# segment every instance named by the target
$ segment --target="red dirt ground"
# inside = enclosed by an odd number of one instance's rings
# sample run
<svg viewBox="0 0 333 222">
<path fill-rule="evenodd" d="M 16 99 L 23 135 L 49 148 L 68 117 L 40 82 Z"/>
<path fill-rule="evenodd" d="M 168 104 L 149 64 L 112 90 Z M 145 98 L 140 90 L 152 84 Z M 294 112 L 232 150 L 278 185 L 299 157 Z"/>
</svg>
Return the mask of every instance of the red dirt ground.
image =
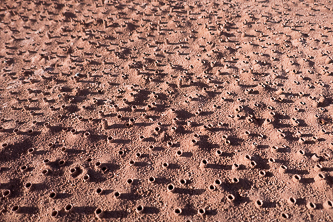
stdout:
<svg viewBox="0 0 333 222">
<path fill-rule="evenodd" d="M 0 192 L 0 221 L 193 221 L 329 221 L 333 220 L 332 86 L 333 66 L 332 43 L 333 1 L 238 1 L 80 1 L 76 0 L 14 1 L 3 0 L 0 4 Z"/>
</svg>

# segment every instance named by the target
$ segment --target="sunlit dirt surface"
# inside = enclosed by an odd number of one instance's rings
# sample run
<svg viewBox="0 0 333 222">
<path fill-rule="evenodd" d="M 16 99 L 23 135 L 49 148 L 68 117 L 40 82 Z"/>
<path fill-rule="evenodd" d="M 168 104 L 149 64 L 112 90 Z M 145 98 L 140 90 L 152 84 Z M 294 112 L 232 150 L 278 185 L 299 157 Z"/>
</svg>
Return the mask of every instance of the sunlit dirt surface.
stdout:
<svg viewBox="0 0 333 222">
<path fill-rule="evenodd" d="M 332 89 L 333 63 L 332 43 L 333 3 L 329 1 L 150 1 L 16 1 L 2 0 L 0 7 L 0 221 L 213 221 L 333 221 Z"/>
</svg>

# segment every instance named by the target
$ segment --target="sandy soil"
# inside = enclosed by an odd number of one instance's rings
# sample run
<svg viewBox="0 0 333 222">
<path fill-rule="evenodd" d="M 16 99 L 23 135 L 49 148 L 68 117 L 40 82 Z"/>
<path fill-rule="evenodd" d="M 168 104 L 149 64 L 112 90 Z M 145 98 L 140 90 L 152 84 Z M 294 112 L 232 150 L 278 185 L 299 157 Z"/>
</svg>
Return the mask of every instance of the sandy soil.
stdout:
<svg viewBox="0 0 333 222">
<path fill-rule="evenodd" d="M 332 115 L 333 111 L 332 87 L 333 65 L 332 44 L 333 1 L 228 0 L 222 1 L 77 1 L 69 0 L 49 1 L 15 1 L 3 0 L 0 4 L 0 154 L 0 221 L 201 221 L 333 221 Z"/>
</svg>

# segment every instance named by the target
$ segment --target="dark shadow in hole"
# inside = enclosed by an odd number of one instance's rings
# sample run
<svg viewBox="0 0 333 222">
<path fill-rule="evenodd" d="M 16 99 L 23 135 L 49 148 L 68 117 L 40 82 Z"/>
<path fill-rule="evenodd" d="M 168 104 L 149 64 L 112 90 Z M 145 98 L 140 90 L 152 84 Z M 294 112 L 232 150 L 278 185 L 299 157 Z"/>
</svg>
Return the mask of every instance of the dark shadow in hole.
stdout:
<svg viewBox="0 0 333 222">
<path fill-rule="evenodd" d="M 258 145 L 258 149 L 266 149 L 270 147 L 267 145 Z"/>
<path fill-rule="evenodd" d="M 275 163 L 286 164 L 287 162 L 287 161 L 280 159 L 274 159 L 275 161 Z M 268 162 L 268 161 L 267 160 L 267 162 Z"/>
<path fill-rule="evenodd" d="M 104 167 L 108 168 L 105 170 L 110 171 L 114 171 L 120 169 L 120 166 L 116 164 L 112 163 L 104 163 L 101 165 L 101 169 L 104 170 Z"/>
<path fill-rule="evenodd" d="M 158 208 L 154 207 L 145 207 L 143 213 L 148 214 L 158 214 L 160 211 Z"/>
<path fill-rule="evenodd" d="M 1 150 L 0 153 L 0 160 L 1 162 L 5 162 L 19 158 L 22 154 L 27 152 L 28 149 L 32 148 L 33 144 L 32 143 L 29 139 L 27 139 L 23 141 L 18 143 L 13 144 L 9 144 L 6 148 Z"/>
<path fill-rule="evenodd" d="M 35 150 L 33 153 L 33 155 L 43 155 L 47 153 L 47 151 L 43 150 Z"/>
<path fill-rule="evenodd" d="M 149 156 L 149 154 L 141 154 L 140 158 L 148 158 Z M 154 148 L 155 150 L 155 147 Z"/>
<path fill-rule="evenodd" d="M 105 135 L 101 135 L 91 134 L 89 137 L 89 139 L 93 142 L 99 141 L 102 140 L 106 140 L 106 136 Z"/>
<path fill-rule="evenodd" d="M 213 209 L 211 210 L 206 210 L 206 214 L 209 215 L 217 215 L 217 210 Z"/>
<path fill-rule="evenodd" d="M 70 175 L 74 178 L 75 178 L 79 176 L 79 175 L 83 173 L 83 170 L 79 167 L 75 167 L 76 171 Z M 52 171 L 53 175 L 56 171 Z"/>
<path fill-rule="evenodd" d="M 290 124 L 286 124 L 278 123 L 274 122 L 273 124 L 275 127 L 276 128 L 289 128 L 292 126 Z M 291 139 L 290 135 L 287 135 L 287 139 Z"/>
<path fill-rule="evenodd" d="M 323 209 L 323 205 L 320 203 L 315 203 L 316 207 L 316 209 Z"/>
<path fill-rule="evenodd" d="M 236 136 L 230 136 L 232 137 L 228 138 L 231 142 L 231 146 L 239 146 L 242 141 L 243 143 L 243 139 L 235 137 Z"/>
<path fill-rule="evenodd" d="M 306 205 L 306 200 L 303 198 L 298 198 L 300 199 L 296 199 L 296 204 L 299 205 Z"/>
<path fill-rule="evenodd" d="M 301 181 L 301 183 L 308 184 L 315 182 L 314 178 L 302 178 Z"/>
<path fill-rule="evenodd" d="M 116 139 L 112 142 L 114 143 L 118 143 L 127 144 L 131 142 L 130 140 L 122 139 Z"/>
<path fill-rule="evenodd" d="M 230 192 L 235 196 L 235 200 L 233 202 L 234 205 L 237 206 L 243 203 L 249 203 L 250 201 L 249 197 L 246 197 L 240 196 L 238 192 Z"/>
<path fill-rule="evenodd" d="M 107 190 L 103 190 L 103 195 L 108 195 L 114 192 L 114 190 L 108 189 Z"/>
<path fill-rule="evenodd" d="M 186 207 L 182 209 L 182 215 L 187 216 L 192 216 L 197 214 L 197 210 L 192 207 L 193 206 L 187 205 Z"/>
<path fill-rule="evenodd" d="M 3 132 L 6 133 L 13 133 L 14 128 L 6 128 L 8 129 L 4 129 Z"/>
<path fill-rule="evenodd" d="M 123 211 L 119 210 L 121 211 L 105 211 L 104 216 L 102 217 L 107 218 L 126 218 L 128 216 L 128 212 L 127 211 Z"/>
<path fill-rule="evenodd" d="M 45 183 L 33 183 L 32 186 L 32 190 L 35 191 L 40 191 L 49 189 L 49 186 Z"/>
<path fill-rule="evenodd" d="M 22 191 L 21 189 L 22 185 L 20 179 L 16 178 L 10 179 L 10 182 L 5 185 L 9 185 L 6 188 L 10 190 L 11 192 L 10 197 L 18 197 L 22 195 Z"/>
<path fill-rule="evenodd" d="M 172 169 L 180 169 L 180 166 L 178 164 L 174 164 L 173 163 L 169 164 L 169 167 L 167 168 Z"/>
<path fill-rule="evenodd" d="M 66 149 L 66 152 L 69 154 L 76 154 L 85 153 L 85 150 L 71 149 Z"/>
<path fill-rule="evenodd" d="M 186 158 L 191 157 L 193 156 L 192 152 L 183 152 L 182 155 L 182 157 L 188 157 Z"/>
<path fill-rule="evenodd" d="M 180 143 L 176 143 L 175 145 L 174 143 L 172 147 L 180 147 Z"/>
<path fill-rule="evenodd" d="M 264 159 L 260 156 L 256 155 L 252 157 L 253 159 L 254 160 L 255 160 L 257 164 L 256 168 L 261 169 L 269 169 L 270 167 L 266 159 Z"/>
<path fill-rule="evenodd" d="M 52 162 L 52 168 L 54 165 L 54 168 L 60 169 L 66 166 L 71 166 L 73 163 L 73 161 L 69 160 L 61 159 L 56 160 L 53 164 Z M 62 165 L 59 164 L 60 161 L 64 161 L 66 162 Z"/>
<path fill-rule="evenodd" d="M 23 135 L 36 136 L 41 134 L 41 131 L 33 131 L 30 135 L 28 132 L 20 133 Z M 39 115 L 41 114 L 36 114 Z M 42 113 L 41 115 L 43 115 Z"/>
<path fill-rule="evenodd" d="M 222 155 L 222 156 L 229 157 L 233 157 L 234 155 L 234 153 L 223 152 Z"/>
<path fill-rule="evenodd" d="M 19 213 L 22 214 L 37 214 L 39 212 L 39 208 L 35 207 L 29 207 L 21 206 L 19 210 Z"/>
<path fill-rule="evenodd" d="M 56 199 L 63 199 L 68 198 L 72 196 L 72 194 L 66 193 L 57 193 Z"/>
<path fill-rule="evenodd" d="M 266 171 L 266 177 L 271 177 L 275 175 L 271 172 L 267 171 Z"/>
<path fill-rule="evenodd" d="M 238 170 L 246 170 L 248 168 L 246 166 L 242 164 L 237 164 L 239 165 Z M 232 167 L 232 166 L 231 165 L 231 167 Z"/>
<path fill-rule="evenodd" d="M 133 186 L 141 184 L 141 181 L 137 179 L 132 179 L 132 181 L 131 185 L 133 185 Z M 126 182 L 128 185 L 130 184 L 126 181 Z"/>
<path fill-rule="evenodd" d="M 141 141 L 148 142 L 156 142 L 155 138 L 151 137 L 146 137 L 148 138 L 145 138 Z"/>
<path fill-rule="evenodd" d="M 77 206 L 73 208 L 73 211 L 77 212 L 75 213 L 84 214 L 94 214 L 94 212 L 96 208 L 94 207 L 87 206 L 77 207 Z"/>
<path fill-rule="evenodd" d="M 306 141 L 305 140 L 304 144 L 313 144 L 311 145 L 315 144 L 315 141 L 308 141 L 310 140 Z"/>
<path fill-rule="evenodd" d="M 207 112 L 202 112 L 201 111 L 200 116 L 206 116 L 211 115 L 215 112 L 209 111 L 205 111 Z"/>
<path fill-rule="evenodd" d="M 253 182 L 247 179 L 242 178 L 238 178 L 240 182 L 236 183 L 225 182 L 221 184 L 221 187 L 225 190 L 232 193 L 234 191 L 240 189 L 247 190 L 251 189 Z"/>
<path fill-rule="evenodd" d="M 59 126 L 50 126 L 50 131 L 54 133 L 59 132 L 61 132 L 63 128 L 64 127 L 57 125 Z"/>
<path fill-rule="evenodd" d="M 160 105 L 156 105 L 155 112 L 164 112 L 166 108 L 164 107 L 166 106 Z M 161 82 L 163 82 L 162 80 Z"/>
<path fill-rule="evenodd" d="M 89 170 L 88 173 L 90 176 L 90 181 L 93 182 L 99 183 L 97 182 L 102 182 L 106 181 L 106 178 L 102 176 L 104 175 L 99 172 L 97 172 L 93 170 Z"/>
<path fill-rule="evenodd" d="M 158 146 L 160 147 L 155 147 L 154 146 L 153 151 L 163 151 L 164 149 L 165 148 Z"/>
<path fill-rule="evenodd" d="M 137 200 L 142 198 L 140 195 L 132 193 L 122 193 L 120 197 L 120 199 L 133 200 Z"/>
<path fill-rule="evenodd" d="M 155 178 L 155 183 L 160 184 L 167 184 L 171 182 L 171 180 L 164 177 L 160 177 L 162 178 Z"/>
<path fill-rule="evenodd" d="M 304 120 L 298 119 L 298 123 L 299 121 L 298 126 L 301 127 L 305 127 L 309 125 L 307 124 L 306 123 Z"/>
<path fill-rule="evenodd" d="M 135 161 L 134 166 L 143 167 L 148 166 L 148 163 L 146 162 L 136 162 Z"/>
<path fill-rule="evenodd" d="M 70 12 L 65 12 L 61 14 L 64 14 L 62 15 L 66 17 L 66 19 L 71 18 L 76 18 L 76 15 L 74 13 Z"/>
<path fill-rule="evenodd" d="M 125 128 L 127 127 L 123 124 L 114 124 L 110 126 L 109 125 L 108 129 L 112 129 L 121 128 Z"/>
<path fill-rule="evenodd" d="M 326 171 L 333 171 L 333 167 L 323 167 L 323 169 L 321 170 Z"/>
<path fill-rule="evenodd" d="M 145 127 L 150 126 L 153 124 L 151 123 L 147 123 L 143 122 L 141 123 L 135 123 L 134 125 L 141 127 Z"/>
<path fill-rule="evenodd" d="M 179 119 L 183 119 L 185 120 L 195 115 L 193 115 L 193 114 L 187 111 L 183 110 L 177 110 L 176 112 L 177 116 Z"/>
<path fill-rule="evenodd" d="M 198 145 L 200 149 L 208 151 L 212 149 L 212 148 L 216 148 L 220 147 L 216 144 L 209 143 L 207 140 L 207 138 L 201 138 L 199 142 L 198 140 Z"/>
<path fill-rule="evenodd" d="M 265 201 L 264 202 L 264 207 L 267 208 L 275 208 L 276 206 L 276 201 L 271 202 Z"/>
<path fill-rule="evenodd" d="M 288 172 L 286 173 L 295 174 L 301 174 L 299 175 L 309 174 L 309 171 L 307 170 L 302 170 L 294 169 L 290 169 L 286 171 Z"/>
<path fill-rule="evenodd" d="M 276 151 L 283 153 L 290 153 L 291 151 L 290 147 L 287 147 L 283 148 L 278 148 L 278 150 Z"/>
<path fill-rule="evenodd" d="M 175 191 L 173 192 L 181 194 L 196 195 L 200 195 L 205 192 L 205 189 L 193 189 L 179 188 L 175 188 Z"/>
<path fill-rule="evenodd" d="M 0 172 L 10 171 L 8 170 L 11 168 L 5 167 L 0 167 Z"/>
</svg>

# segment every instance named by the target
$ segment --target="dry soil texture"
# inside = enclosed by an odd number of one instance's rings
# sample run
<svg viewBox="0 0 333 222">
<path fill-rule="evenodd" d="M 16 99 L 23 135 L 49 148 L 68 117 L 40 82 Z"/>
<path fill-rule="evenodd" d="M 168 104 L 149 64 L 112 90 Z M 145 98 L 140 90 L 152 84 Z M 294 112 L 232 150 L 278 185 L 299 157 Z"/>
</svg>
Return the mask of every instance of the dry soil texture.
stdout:
<svg viewBox="0 0 333 222">
<path fill-rule="evenodd" d="M 0 169 L 0 221 L 194 221 L 333 221 L 333 215 L 333 148 L 332 133 L 333 103 L 332 93 L 333 65 L 332 41 L 333 3 L 327 0 L 263 1 L 153 1 L 23 0 L 1 0 L 0 5 Z"/>
</svg>

